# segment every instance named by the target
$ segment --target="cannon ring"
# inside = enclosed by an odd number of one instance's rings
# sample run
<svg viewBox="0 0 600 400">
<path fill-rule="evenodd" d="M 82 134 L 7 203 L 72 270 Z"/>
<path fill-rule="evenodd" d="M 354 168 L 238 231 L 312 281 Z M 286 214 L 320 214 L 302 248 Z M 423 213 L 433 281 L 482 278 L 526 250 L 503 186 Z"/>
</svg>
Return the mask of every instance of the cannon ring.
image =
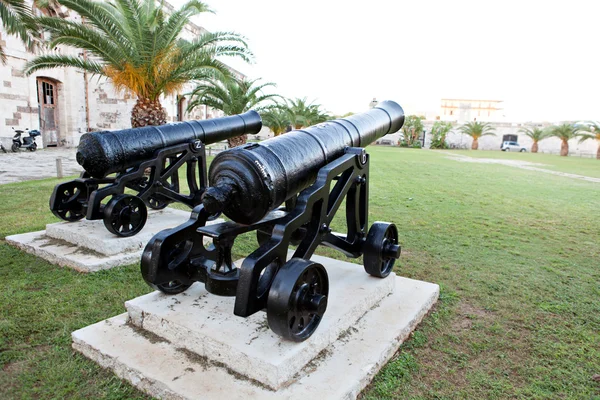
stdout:
<svg viewBox="0 0 600 400">
<path fill-rule="evenodd" d="M 147 209 L 145 203 L 138 197 L 125 194 L 113 196 L 104 209 L 104 216 L 103 221 L 106 228 L 112 233 L 118 236 L 125 237 L 133 236 L 143 229 L 147 219 Z"/>
<path fill-rule="evenodd" d="M 72 181 L 61 184 L 57 189 L 55 193 L 56 199 L 55 198 L 56 209 L 51 210 L 54 215 L 66 221 L 72 222 L 77 221 L 85 217 L 78 202 L 79 198 L 84 198 L 87 189 L 85 184 L 80 182 Z"/>
<path fill-rule="evenodd" d="M 392 271 L 395 261 L 400 255 L 400 247 L 398 244 L 398 231 L 394 224 L 382 222 L 375 222 L 369 230 L 364 247 L 364 254 L 363 258 L 365 271 L 369 274 L 376 277 L 383 278 L 387 277 Z"/>
<path fill-rule="evenodd" d="M 269 292 L 267 304 L 267 316 L 269 327 L 277 334 L 289 340 L 300 342 L 305 340 L 311 336 L 318 326 L 327 308 L 329 285 L 327 273 L 322 265 L 311 261 L 299 258 L 293 258 L 281 267 L 275 276 Z"/>
</svg>

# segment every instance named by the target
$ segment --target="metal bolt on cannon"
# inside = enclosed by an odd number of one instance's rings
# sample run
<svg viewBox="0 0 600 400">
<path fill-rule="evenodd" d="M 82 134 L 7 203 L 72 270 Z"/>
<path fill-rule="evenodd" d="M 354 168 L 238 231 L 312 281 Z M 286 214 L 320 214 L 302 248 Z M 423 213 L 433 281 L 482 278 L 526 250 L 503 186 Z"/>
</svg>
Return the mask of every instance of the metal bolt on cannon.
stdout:
<svg viewBox="0 0 600 400">
<path fill-rule="evenodd" d="M 161 126 L 153 126 L 110 132 L 95 132 L 82 135 L 76 156 L 78 163 L 85 169 L 80 178 L 56 185 L 50 199 L 50 209 L 58 217 L 67 221 L 76 221 L 85 217 L 89 220 L 103 219 L 105 227 L 116 235 L 123 237 L 136 235 L 144 226 L 147 218 L 147 208 L 162 209 L 174 202 L 183 203 L 192 208 L 201 203 L 201 196 L 207 185 L 207 174 L 205 145 L 241 135 L 258 133 L 262 127 L 262 121 L 257 112 L 252 111 L 239 115 L 200 121 L 189 121 Z M 186 195 L 179 180 L 179 170 L 185 167 L 188 192 Z M 133 191 L 136 195 L 124 194 L 126 189 Z"/>
<path fill-rule="evenodd" d="M 336 249 L 349 257 L 364 257 L 364 269 L 370 275 L 381 278 L 388 276 L 400 254 L 397 229 L 392 223 L 376 222 L 368 227 L 369 156 L 363 148 L 385 135 L 397 132 L 404 123 L 404 111 L 396 102 L 384 101 L 365 113 L 320 124 L 257 143 L 248 144 L 218 154 L 212 162 L 209 173 L 210 186 L 204 192 L 201 205 L 194 208 L 190 220 L 178 227 L 160 232 L 151 239 L 143 253 L 141 265 L 142 276 L 150 286 L 169 294 L 182 293 L 196 281 L 204 282 L 208 292 L 218 295 L 235 296 L 234 315 L 245 317 L 266 309 L 268 324 L 275 333 L 289 340 L 302 341 L 311 336 L 317 328 L 327 308 L 329 289 L 327 272 L 323 266 L 310 260 L 317 246 L 322 245 Z M 252 231 L 256 231 L 257 247 L 238 268 L 232 261 L 231 249 L 237 236 Z M 332 233 L 331 222 L 344 200 L 347 232 L 343 234 Z M 232 220 L 206 227 L 206 221 L 221 212 Z M 213 238 L 213 246 L 204 246 L 203 237 Z M 289 245 L 297 246 L 292 257 L 287 259 Z"/>
</svg>

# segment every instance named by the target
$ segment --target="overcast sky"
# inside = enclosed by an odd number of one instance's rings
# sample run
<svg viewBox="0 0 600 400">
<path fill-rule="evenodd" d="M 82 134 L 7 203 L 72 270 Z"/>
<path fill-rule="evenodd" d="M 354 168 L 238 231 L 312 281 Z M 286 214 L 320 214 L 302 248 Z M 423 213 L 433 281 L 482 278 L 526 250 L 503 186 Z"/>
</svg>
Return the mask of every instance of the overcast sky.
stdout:
<svg viewBox="0 0 600 400">
<path fill-rule="evenodd" d="M 195 22 L 211 31 L 232 30 L 246 36 L 256 59 L 252 65 L 227 60 L 229 64 L 250 77 L 276 83 L 278 92 L 287 97 L 306 97 L 320 104 L 329 111 L 337 114 L 364 111 L 373 97 L 398 101 L 407 113 L 439 111 L 440 98 L 467 98 L 503 100 L 508 120 L 565 120 L 600 119 L 600 26 L 599 22 L 600 0 L 544 1 L 531 0 L 477 1 L 453 0 L 410 1 L 374 0 L 365 1 L 309 0 L 300 1 L 264 0 L 205 0 L 207 4 L 216 11 L 216 15 L 204 14 Z M 185 0 L 170 0 L 176 6 Z"/>
</svg>

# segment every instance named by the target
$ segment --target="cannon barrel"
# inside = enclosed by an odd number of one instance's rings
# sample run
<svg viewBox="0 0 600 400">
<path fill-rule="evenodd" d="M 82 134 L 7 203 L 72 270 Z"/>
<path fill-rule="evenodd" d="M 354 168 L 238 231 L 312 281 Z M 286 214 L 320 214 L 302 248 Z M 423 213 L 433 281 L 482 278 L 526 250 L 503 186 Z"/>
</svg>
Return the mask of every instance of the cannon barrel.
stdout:
<svg viewBox="0 0 600 400">
<path fill-rule="evenodd" d="M 92 177 L 102 178 L 114 172 L 118 172 L 152 158 L 156 151 L 163 148 L 192 141 L 197 139 L 206 144 L 210 144 L 226 139 L 246 134 L 257 134 L 262 127 L 262 121 L 258 113 L 250 111 L 243 114 L 206 120 L 195 120 L 160 126 L 152 126 L 114 131 L 95 132 L 84 134 L 81 138 L 76 156 L 77 161 Z"/>
<path fill-rule="evenodd" d="M 209 177 L 210 186 L 203 196 L 203 205 L 209 213 L 223 212 L 227 216 L 238 223 L 251 224 L 261 220 L 266 214 L 310 185 L 315 180 L 319 169 L 342 155 L 347 147 L 365 147 L 385 135 L 397 132 L 404 124 L 404 112 L 400 105 L 392 101 L 383 101 L 367 112 L 323 123 L 304 129 L 295 131 L 258 143 L 232 149 L 217 155 L 210 166 Z"/>
</svg>

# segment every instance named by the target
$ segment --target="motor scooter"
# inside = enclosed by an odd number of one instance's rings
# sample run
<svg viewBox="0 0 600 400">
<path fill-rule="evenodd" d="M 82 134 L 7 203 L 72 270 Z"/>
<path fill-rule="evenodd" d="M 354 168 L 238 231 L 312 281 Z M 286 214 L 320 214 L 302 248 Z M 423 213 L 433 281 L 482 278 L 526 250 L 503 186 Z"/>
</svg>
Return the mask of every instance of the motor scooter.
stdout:
<svg viewBox="0 0 600 400">
<path fill-rule="evenodd" d="M 12 152 L 16 152 L 20 149 L 25 149 L 29 150 L 33 152 L 37 149 L 37 144 L 35 141 L 35 137 L 42 135 L 39 130 L 32 130 L 30 132 L 28 128 L 26 128 L 25 131 L 21 130 L 16 130 L 12 128 L 16 133 L 13 138 L 13 143 L 11 148 Z M 27 131 L 29 135 L 21 139 L 22 134 Z"/>
</svg>

